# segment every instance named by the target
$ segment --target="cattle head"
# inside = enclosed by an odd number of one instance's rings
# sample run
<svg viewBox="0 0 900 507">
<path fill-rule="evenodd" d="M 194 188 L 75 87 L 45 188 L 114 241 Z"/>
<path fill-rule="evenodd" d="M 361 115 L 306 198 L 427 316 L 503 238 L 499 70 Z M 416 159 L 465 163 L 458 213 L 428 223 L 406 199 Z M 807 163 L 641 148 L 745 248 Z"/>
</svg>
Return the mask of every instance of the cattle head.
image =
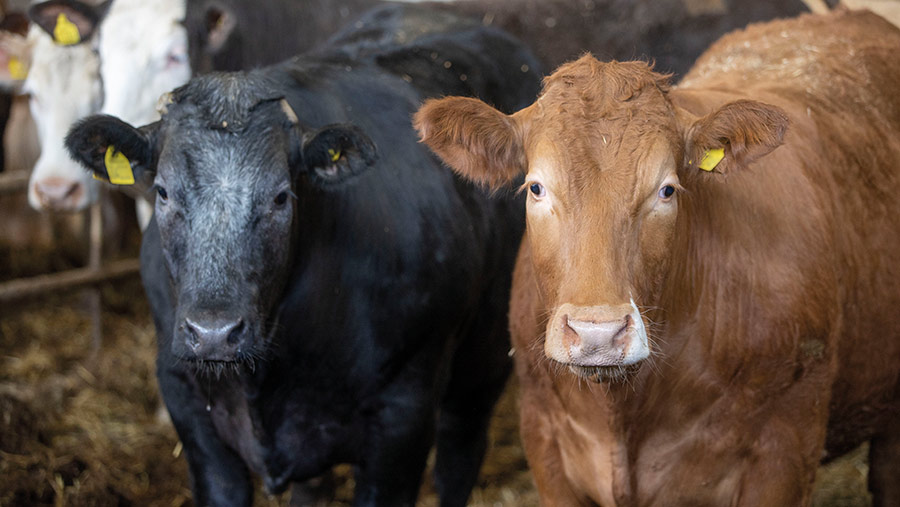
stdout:
<svg viewBox="0 0 900 507">
<path fill-rule="evenodd" d="M 601 63 L 589 55 L 565 65 L 547 78 L 541 95 L 534 105 L 508 116 L 475 99 L 453 97 L 428 101 L 414 117 L 422 140 L 462 176 L 495 188 L 525 173 L 527 235 L 542 302 L 546 302 L 545 356 L 566 366 L 577 375 L 596 380 L 623 380 L 653 353 L 648 316 L 640 309 L 656 307 L 669 274 L 679 215 L 688 212 L 682 202 L 709 179 L 742 168 L 781 144 L 787 124 L 786 116 L 776 107 L 749 101 L 732 102 L 699 119 L 671 103 L 666 76 L 656 74 L 644 62 Z M 722 153 L 713 173 L 697 168 L 707 152 L 706 168 Z M 652 320 L 666 319 L 661 313 Z"/>
<path fill-rule="evenodd" d="M 188 42 L 187 31 L 183 23 L 185 18 L 185 0 L 116 0 L 111 7 L 100 32 L 97 50 L 102 64 L 101 73 L 104 86 L 104 100 L 102 113 L 118 117 L 128 123 L 139 126 L 159 119 L 156 110 L 157 99 L 163 94 L 186 83 L 191 78 L 191 67 L 188 58 Z"/>
<path fill-rule="evenodd" d="M 20 92 L 29 95 L 29 104 L 41 147 L 41 153 L 31 174 L 28 190 L 28 199 L 31 206 L 39 210 L 72 211 L 82 210 L 97 198 L 97 185 L 67 154 L 63 145 L 63 139 L 68 129 L 76 120 L 99 110 L 102 100 L 102 92 L 99 75 L 99 62 L 89 43 L 109 3 L 94 6 L 80 2 L 53 0 L 32 5 L 28 11 L 32 22 L 26 39 L 17 39 L 11 34 L 4 34 L 4 42 L 0 43 L 6 53 L 7 69 L 14 70 L 9 77 L 18 79 L 21 83 Z"/>
<path fill-rule="evenodd" d="M 75 125 L 65 141 L 72 155 L 102 178 L 110 178 L 109 169 L 120 153 L 129 162 L 136 184 L 152 185 L 157 193 L 154 215 L 175 302 L 175 325 L 172 345 L 175 355 L 207 365 L 252 363 L 263 354 L 276 328 L 275 310 L 293 266 L 292 253 L 297 223 L 297 195 L 329 191 L 375 163 L 375 148 L 366 135 L 352 125 L 334 125 L 316 129 L 303 127 L 277 87 L 259 74 L 214 74 L 197 78 L 161 100 L 161 121 L 137 129 L 112 116 L 93 116 Z"/>
</svg>

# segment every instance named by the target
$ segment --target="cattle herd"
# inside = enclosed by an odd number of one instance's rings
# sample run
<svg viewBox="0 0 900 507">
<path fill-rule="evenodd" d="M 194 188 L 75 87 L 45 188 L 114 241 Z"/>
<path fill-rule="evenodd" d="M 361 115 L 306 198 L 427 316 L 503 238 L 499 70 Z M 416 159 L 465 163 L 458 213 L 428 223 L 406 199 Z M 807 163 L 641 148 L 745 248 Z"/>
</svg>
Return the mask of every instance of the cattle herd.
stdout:
<svg viewBox="0 0 900 507">
<path fill-rule="evenodd" d="M 328 490 L 310 483 L 341 463 L 353 466 L 355 505 L 415 505 L 432 448 L 434 486 L 442 506 L 466 506 L 488 446 L 487 426 L 510 372 L 515 372 L 522 444 L 542 506 L 810 505 L 817 467 L 869 441 L 868 484 L 874 506 L 900 505 L 900 268 L 900 198 L 900 29 L 870 11 L 824 5 L 813 15 L 802 2 L 786 0 L 462 0 L 449 1 L 311 0 L 51 0 L 27 6 L 31 25 L 9 13 L 0 40 L 1 79 L 8 93 L 27 94 L 42 151 L 28 186 L 29 204 L 38 209 L 76 212 L 97 199 L 100 186 L 114 187 L 135 198 L 142 232 L 141 276 L 156 333 L 158 387 L 184 452 L 196 505 L 247 505 L 259 486 L 272 495 L 290 490 L 295 504 L 327 502 Z"/>
</svg>

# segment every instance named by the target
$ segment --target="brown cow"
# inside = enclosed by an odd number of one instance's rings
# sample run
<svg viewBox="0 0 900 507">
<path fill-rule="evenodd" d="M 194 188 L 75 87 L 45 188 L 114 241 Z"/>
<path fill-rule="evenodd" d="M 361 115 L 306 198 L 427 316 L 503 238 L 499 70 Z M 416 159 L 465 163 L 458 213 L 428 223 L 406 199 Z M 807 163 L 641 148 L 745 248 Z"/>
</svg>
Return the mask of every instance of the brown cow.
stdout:
<svg viewBox="0 0 900 507">
<path fill-rule="evenodd" d="M 900 467 L 900 390 L 900 197 L 900 47 L 900 31 L 870 12 L 844 12 L 757 25 L 723 38 L 705 54 L 677 88 L 644 63 L 601 63 L 589 55 L 563 66 L 547 79 L 537 103 L 509 117 L 474 99 L 449 98 L 427 102 L 414 119 L 423 140 L 453 168 L 470 179 L 496 188 L 525 172 L 527 228 L 514 278 L 511 325 L 521 391 L 521 421 L 524 444 L 544 505 L 737 505 L 788 506 L 808 504 L 818 463 L 871 439 L 870 484 L 877 505 L 900 505 L 896 472 Z"/>
</svg>

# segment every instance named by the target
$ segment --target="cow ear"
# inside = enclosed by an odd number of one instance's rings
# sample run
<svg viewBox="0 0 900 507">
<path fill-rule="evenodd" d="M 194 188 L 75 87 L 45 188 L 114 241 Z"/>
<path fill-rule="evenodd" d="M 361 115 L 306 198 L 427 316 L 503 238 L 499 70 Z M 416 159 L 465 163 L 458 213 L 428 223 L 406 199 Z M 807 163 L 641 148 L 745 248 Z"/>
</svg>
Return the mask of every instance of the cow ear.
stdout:
<svg viewBox="0 0 900 507">
<path fill-rule="evenodd" d="M 155 175 L 155 147 L 159 122 L 137 129 L 117 118 L 105 115 L 94 115 L 79 121 L 70 130 L 65 140 L 66 147 L 72 157 L 92 172 L 96 178 L 118 185 L 136 185 L 140 188 L 149 188 Z"/>
<path fill-rule="evenodd" d="M 9 15 L 0 26 L 0 87 L 9 90 L 16 90 L 26 78 L 31 59 L 31 47 L 25 36 L 15 31 L 3 29 L 3 26 L 9 18 Z M 25 22 L 27 27 L 27 19 Z"/>
<path fill-rule="evenodd" d="M 217 3 L 208 6 L 205 15 L 205 24 L 207 39 L 207 46 L 209 54 L 214 54 L 220 51 L 225 45 L 229 39 L 236 25 L 236 17 L 233 11 L 227 6 Z"/>
<path fill-rule="evenodd" d="M 308 175 L 313 183 L 325 187 L 339 184 L 369 169 L 377 160 L 377 149 L 371 139 L 358 127 L 348 124 L 338 124 L 324 127 L 306 135 L 302 147 L 302 161 Z"/>
<path fill-rule="evenodd" d="M 32 5 L 28 11 L 30 19 L 52 37 L 57 44 L 65 46 L 79 44 L 91 38 L 100 22 L 105 16 L 111 3 L 111 0 L 95 5 L 73 0 L 50 0 Z"/>
<path fill-rule="evenodd" d="M 724 105 L 719 109 L 695 121 L 687 131 L 685 157 L 685 163 L 688 168 L 725 173 L 739 169 L 766 155 L 783 143 L 783 139 L 789 124 L 789 119 L 783 110 L 778 107 L 751 100 L 740 100 Z"/>
<path fill-rule="evenodd" d="M 460 97 L 427 100 L 414 117 L 414 125 L 422 141 L 456 172 L 467 179 L 494 189 L 510 182 L 526 170 L 526 158 L 524 150 L 524 130 L 515 117 L 522 112 L 509 116 L 476 99 Z"/>
</svg>

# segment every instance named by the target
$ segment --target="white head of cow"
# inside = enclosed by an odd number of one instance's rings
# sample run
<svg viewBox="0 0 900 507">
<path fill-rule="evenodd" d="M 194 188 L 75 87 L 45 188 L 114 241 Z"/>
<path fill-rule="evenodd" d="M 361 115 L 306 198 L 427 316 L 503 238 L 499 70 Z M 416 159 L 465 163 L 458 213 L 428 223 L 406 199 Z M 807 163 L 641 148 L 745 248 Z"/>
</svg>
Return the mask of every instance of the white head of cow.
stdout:
<svg viewBox="0 0 900 507">
<path fill-rule="evenodd" d="M 29 95 L 31 112 L 36 126 L 41 149 L 41 155 L 32 171 L 28 191 L 29 204 L 36 209 L 48 209 L 62 211 L 76 211 L 84 208 L 95 199 L 97 185 L 84 170 L 69 157 L 63 146 L 63 141 L 70 125 L 79 119 L 98 110 L 102 100 L 102 88 L 99 75 L 99 61 L 91 46 L 97 25 L 108 7 L 109 3 L 91 5 L 71 0 L 50 0 L 30 6 L 28 14 L 32 23 L 25 36 L 17 34 L 19 30 L 7 31 L 6 22 L 0 34 L 0 63 L 4 68 L 0 75 L 0 84 Z M 22 28 L 28 27 L 23 18 Z"/>
<path fill-rule="evenodd" d="M 98 185 L 87 172 L 68 156 L 63 144 L 68 129 L 75 121 L 99 110 L 102 100 L 102 87 L 99 74 L 99 61 L 91 45 L 93 34 L 108 5 L 90 6 L 76 2 L 49 1 L 33 5 L 28 12 L 33 22 L 28 35 L 28 49 L 30 53 L 30 68 L 21 90 L 30 96 L 30 109 L 35 122 L 41 147 L 41 154 L 31 174 L 28 191 L 29 204 L 34 208 L 62 211 L 75 211 L 83 209 L 96 199 Z"/>
<path fill-rule="evenodd" d="M 670 272 L 685 267 L 672 265 L 677 252 L 686 250 L 687 217 L 703 211 L 692 208 L 691 192 L 701 192 L 707 178 L 697 166 L 706 151 L 723 155 L 716 171 L 736 170 L 780 145 L 788 120 L 778 108 L 747 100 L 730 103 L 700 119 L 670 103 L 668 81 L 643 62 L 601 63 L 589 55 L 560 68 L 545 80 L 544 90 L 536 103 L 512 115 L 506 115 L 475 99 L 454 97 L 426 102 L 414 120 L 423 140 L 463 177 L 497 187 L 525 174 L 527 237 L 541 302 L 546 304 L 544 351 L 548 358 L 568 366 L 575 374 L 595 380 L 621 380 L 651 354 L 652 345 L 640 307 L 660 306 Z"/>
<path fill-rule="evenodd" d="M 186 83 L 191 78 L 191 70 L 188 58 L 188 43 L 187 32 L 183 22 L 185 15 L 185 0 L 115 0 L 104 22 L 100 33 L 98 50 L 102 64 L 101 71 L 105 95 L 102 112 L 118 117 L 131 124 L 140 125 L 151 123 L 159 118 L 155 108 L 161 95 Z"/>
</svg>

